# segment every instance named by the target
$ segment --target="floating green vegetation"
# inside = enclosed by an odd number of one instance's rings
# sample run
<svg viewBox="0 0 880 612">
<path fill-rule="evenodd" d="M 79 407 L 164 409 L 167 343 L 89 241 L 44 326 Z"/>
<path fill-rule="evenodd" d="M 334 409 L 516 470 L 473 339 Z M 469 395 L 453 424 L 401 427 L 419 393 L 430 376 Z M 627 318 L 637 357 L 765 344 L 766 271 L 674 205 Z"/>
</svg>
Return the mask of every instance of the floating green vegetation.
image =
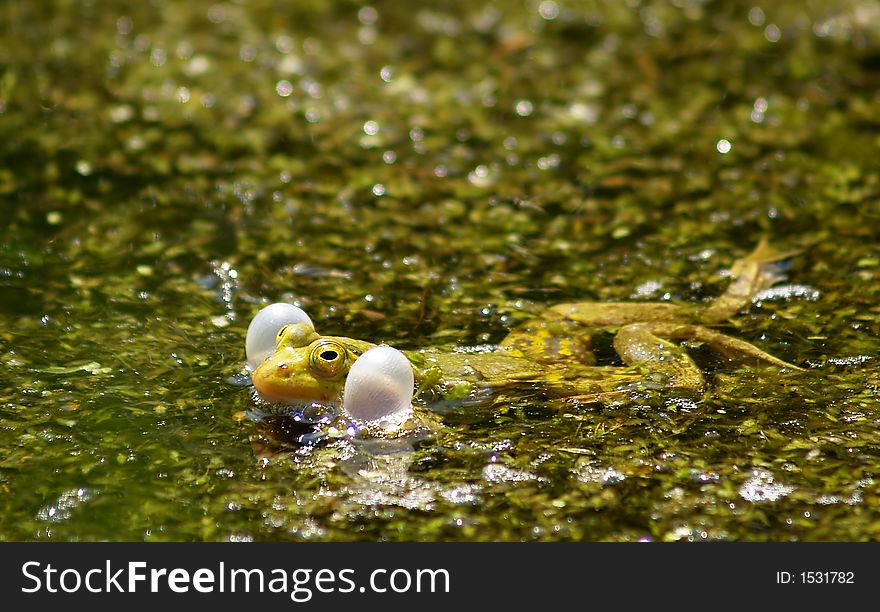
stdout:
<svg viewBox="0 0 880 612">
<path fill-rule="evenodd" d="M 208 2 L 55 0 L 4 4 L 0 57 L 0 540 L 875 540 L 880 538 L 880 306 L 880 96 L 880 10 L 874 2 L 842 0 L 806 6 L 801 2 L 609 1 L 411 2 Z M 664 395 L 603 407 L 511 396 L 443 413 L 436 434 L 418 439 L 338 441 L 313 448 L 296 448 L 280 420 L 248 421 L 249 391 L 228 381 L 243 367 L 246 323 L 267 301 L 296 300 L 323 331 L 411 348 L 496 342 L 521 321 L 557 302 L 580 300 L 654 300 L 698 304 L 724 291 L 727 267 L 762 239 L 792 252 L 781 290 L 768 293 L 722 329 L 809 371 L 800 376 L 769 369 L 732 369 L 707 361 L 713 387 L 699 402 Z"/>
</svg>

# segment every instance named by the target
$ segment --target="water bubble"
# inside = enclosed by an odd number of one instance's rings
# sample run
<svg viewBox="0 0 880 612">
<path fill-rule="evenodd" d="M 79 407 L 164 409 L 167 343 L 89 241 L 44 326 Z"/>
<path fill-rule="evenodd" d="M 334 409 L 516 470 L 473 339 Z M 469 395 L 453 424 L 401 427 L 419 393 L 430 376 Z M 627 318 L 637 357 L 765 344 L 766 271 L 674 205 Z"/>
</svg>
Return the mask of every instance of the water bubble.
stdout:
<svg viewBox="0 0 880 612">
<path fill-rule="evenodd" d="M 379 16 L 377 11 L 374 7 L 370 6 L 363 6 L 358 12 L 358 19 L 362 24 L 367 25 L 372 25 L 377 21 Z"/>
<path fill-rule="evenodd" d="M 150 56 L 150 60 L 151 64 L 155 67 L 163 67 L 167 60 L 167 54 L 163 49 L 159 48 L 155 48 L 151 50 Z"/>
<path fill-rule="evenodd" d="M 303 88 L 309 96 L 316 99 L 320 99 L 322 96 L 322 90 L 321 85 L 317 82 L 313 80 L 308 80 L 303 82 Z"/>
<path fill-rule="evenodd" d="M 75 168 L 78 174 L 82 176 L 89 176 L 93 170 L 91 165 L 88 161 L 84 160 L 78 160 L 76 163 Z"/>
<path fill-rule="evenodd" d="M 290 53 L 293 49 L 293 41 L 291 37 L 286 35 L 281 35 L 276 38 L 275 45 L 276 48 L 280 53 L 285 54 Z"/>
<path fill-rule="evenodd" d="M 191 42 L 183 40 L 178 43 L 175 49 L 175 53 L 177 57 L 183 60 L 188 60 L 192 55 L 194 50 Z"/>
<path fill-rule="evenodd" d="M 179 87 L 176 92 L 175 98 L 179 103 L 184 104 L 188 102 L 191 98 L 191 94 L 189 89 L 185 87 Z"/>
<path fill-rule="evenodd" d="M 779 27 L 775 24 L 771 24 L 766 27 L 764 31 L 764 35 L 767 40 L 772 43 L 778 42 L 781 38 L 781 31 Z"/>
<path fill-rule="evenodd" d="M 126 35 L 131 32 L 133 27 L 133 23 L 131 18 L 127 16 L 123 16 L 118 18 L 116 24 L 117 30 L 119 34 Z"/>
<path fill-rule="evenodd" d="M 364 123 L 363 128 L 364 133 L 371 136 L 376 135 L 379 131 L 379 124 L 373 120 L 369 120 Z"/>
<path fill-rule="evenodd" d="M 278 65 L 278 70 L 284 74 L 301 74 L 303 70 L 303 62 L 297 55 L 286 55 L 280 62 Z"/>
<path fill-rule="evenodd" d="M 546 20 L 555 20 L 559 15 L 559 7 L 557 3 L 551 0 L 546 0 L 541 2 L 538 8 L 538 11 L 541 17 Z"/>
<path fill-rule="evenodd" d="M 729 153 L 732 148 L 731 143 L 726 139 L 720 139 L 716 144 L 716 148 L 719 153 L 724 154 Z"/>
<path fill-rule="evenodd" d="M 253 45 L 245 44 L 240 47 L 239 54 L 240 59 L 245 62 L 253 62 L 256 58 L 257 53 L 255 48 Z"/>
<path fill-rule="evenodd" d="M 281 80 L 276 83 L 275 91 L 278 96 L 282 97 L 288 97 L 292 94 L 293 90 L 293 86 L 291 82 L 286 80 Z"/>
<path fill-rule="evenodd" d="M 207 14 L 208 18 L 212 23 L 217 24 L 224 22 L 227 16 L 227 7 L 222 4 L 215 4 L 209 8 Z"/>
<path fill-rule="evenodd" d="M 598 109 L 595 107 L 582 102 L 577 102 L 570 105 L 567 110 L 569 114 L 573 119 L 587 123 L 595 123 L 598 117 Z"/>
<path fill-rule="evenodd" d="M 210 60 L 205 55 L 198 55 L 189 60 L 189 61 L 184 67 L 184 73 L 192 77 L 201 75 L 206 73 L 210 70 L 211 64 Z"/>
<path fill-rule="evenodd" d="M 134 115 L 134 110 L 132 106 L 124 104 L 112 108 L 110 112 L 111 120 L 115 123 L 122 123 L 131 119 Z"/>
<path fill-rule="evenodd" d="M 468 174 L 468 181 L 472 184 L 478 187 L 486 187 L 492 184 L 494 179 L 491 174 L 489 168 L 485 165 L 478 165 L 475 169 Z"/>
<path fill-rule="evenodd" d="M 748 13 L 748 21 L 754 26 L 761 26 L 765 21 L 766 16 L 764 12 L 761 8 L 756 6 L 750 9 Z"/>
<path fill-rule="evenodd" d="M 539 158 L 537 161 L 537 167 L 542 170 L 546 170 L 552 168 L 558 167 L 560 160 L 559 155 L 555 154 L 551 154 L 551 155 Z"/>
<path fill-rule="evenodd" d="M 516 102 L 515 107 L 515 111 L 519 116 L 524 117 L 531 115 L 534 109 L 533 103 L 527 99 L 523 99 Z"/>
</svg>

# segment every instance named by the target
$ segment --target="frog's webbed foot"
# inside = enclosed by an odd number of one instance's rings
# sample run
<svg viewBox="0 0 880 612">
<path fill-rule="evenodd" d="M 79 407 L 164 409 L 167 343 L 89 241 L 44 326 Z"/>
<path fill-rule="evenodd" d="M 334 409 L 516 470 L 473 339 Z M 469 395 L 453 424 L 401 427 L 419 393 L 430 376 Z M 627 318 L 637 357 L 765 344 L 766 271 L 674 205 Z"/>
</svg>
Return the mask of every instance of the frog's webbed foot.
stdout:
<svg viewBox="0 0 880 612">
<path fill-rule="evenodd" d="M 762 364 L 796 370 L 801 369 L 771 355 L 751 344 L 699 325 L 668 323 L 638 323 L 621 327 L 614 340 L 614 347 L 624 362 L 630 365 L 642 365 L 668 377 L 668 386 L 699 391 L 703 386 L 702 373 L 684 349 L 674 342 L 695 341 L 704 343 L 715 353 L 731 362 L 745 365 Z"/>
<path fill-rule="evenodd" d="M 770 287 L 782 279 L 779 262 L 794 255 L 797 251 L 780 252 L 769 246 L 766 240 L 762 240 L 750 254 L 734 262 L 731 267 L 732 282 L 724 293 L 713 301 L 701 314 L 700 319 L 705 323 L 717 322 L 730 318 L 747 305 L 760 292 Z"/>
<path fill-rule="evenodd" d="M 802 368 L 775 357 L 750 343 L 705 327 L 696 325 L 683 327 L 692 329 L 683 329 L 684 338 L 704 343 L 716 354 L 735 364 L 750 365 L 769 365 L 796 371 L 804 371 Z"/>
</svg>

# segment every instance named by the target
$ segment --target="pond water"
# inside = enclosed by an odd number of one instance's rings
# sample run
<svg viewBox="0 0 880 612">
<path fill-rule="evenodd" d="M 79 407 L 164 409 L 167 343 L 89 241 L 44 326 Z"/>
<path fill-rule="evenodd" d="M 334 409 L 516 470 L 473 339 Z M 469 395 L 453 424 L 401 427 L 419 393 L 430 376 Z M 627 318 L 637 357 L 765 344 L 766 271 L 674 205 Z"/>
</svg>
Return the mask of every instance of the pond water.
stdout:
<svg viewBox="0 0 880 612">
<path fill-rule="evenodd" d="M 126 2 L 14 0 L 3 5 L 0 50 L 0 540 L 867 540 L 880 538 L 880 368 L 880 170 L 880 9 L 875 2 L 847 0 L 824 2 L 585 1 L 447 2 Z M 247 322 L 266 303 L 287 299 L 305 308 L 320 331 L 411 349 L 497 343 L 513 326 L 556 302 L 581 300 L 656 300 L 695 305 L 724 291 L 728 267 L 763 238 L 790 255 L 778 289 L 720 328 L 804 369 L 803 375 L 705 360 L 711 387 L 697 402 L 662 392 L 611 405 L 578 405 L 525 394 L 442 412 L 432 435 L 392 440 L 360 438 L 301 448 L 283 420 L 248 418 L 250 391 L 230 381 L 242 371 Z"/>
</svg>

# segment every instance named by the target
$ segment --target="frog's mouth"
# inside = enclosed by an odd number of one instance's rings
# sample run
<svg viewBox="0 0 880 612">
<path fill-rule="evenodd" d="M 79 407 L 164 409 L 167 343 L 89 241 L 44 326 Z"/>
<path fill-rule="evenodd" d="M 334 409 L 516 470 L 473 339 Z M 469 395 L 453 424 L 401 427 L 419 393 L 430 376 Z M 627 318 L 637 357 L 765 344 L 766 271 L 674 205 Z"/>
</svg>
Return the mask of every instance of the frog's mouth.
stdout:
<svg viewBox="0 0 880 612">
<path fill-rule="evenodd" d="M 305 369 L 303 365 L 287 360 L 270 358 L 253 371 L 251 378 L 256 393 L 255 397 L 265 403 L 290 406 L 306 406 L 315 402 L 337 406 L 341 404 L 341 396 L 340 385 L 334 380 L 325 380 L 312 376 L 295 374 Z"/>
<path fill-rule="evenodd" d="M 302 410 L 310 408 L 314 406 L 321 406 L 333 409 L 339 409 L 341 405 L 341 399 L 331 398 L 332 399 L 323 398 L 301 397 L 289 394 L 279 393 L 271 389 L 262 388 L 254 383 L 253 392 L 253 397 L 256 403 L 261 406 L 266 407 L 284 408 L 288 410 Z"/>
<path fill-rule="evenodd" d="M 308 399 L 285 397 L 281 398 L 264 395 L 255 386 L 252 390 L 252 396 L 256 415 L 264 415 L 268 414 L 290 416 L 310 422 L 318 423 L 331 419 L 341 411 L 341 402 L 333 401 L 320 401 Z"/>
</svg>

